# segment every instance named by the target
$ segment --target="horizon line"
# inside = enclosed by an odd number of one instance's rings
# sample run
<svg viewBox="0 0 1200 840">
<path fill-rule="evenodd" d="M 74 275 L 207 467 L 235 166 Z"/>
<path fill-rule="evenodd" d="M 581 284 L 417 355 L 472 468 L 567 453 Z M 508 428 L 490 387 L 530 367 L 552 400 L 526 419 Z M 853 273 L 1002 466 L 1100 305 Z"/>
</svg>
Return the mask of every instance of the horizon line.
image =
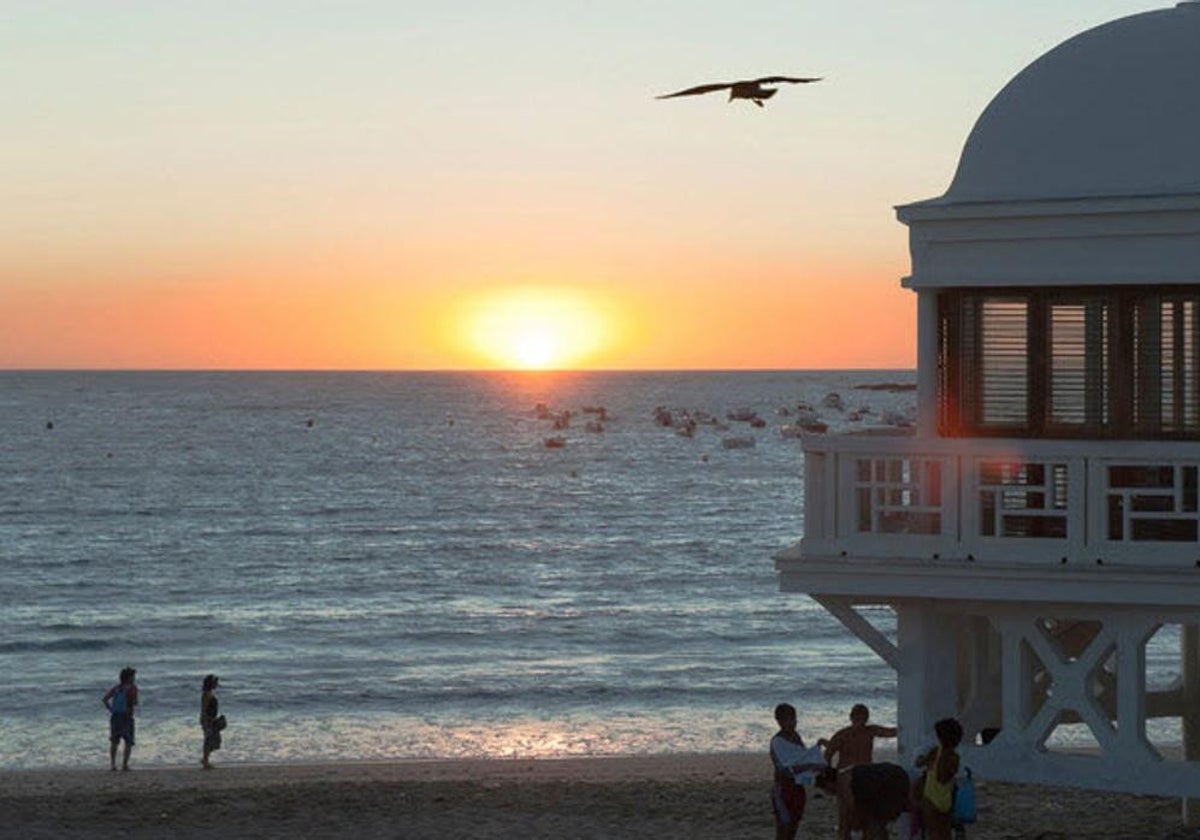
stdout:
<svg viewBox="0 0 1200 840">
<path fill-rule="evenodd" d="M 718 368 L 548 368 L 544 369 L 520 368 L 310 368 L 294 367 L 267 368 L 197 367 L 129 368 L 113 367 L 94 368 L 82 367 L 0 367 L 0 374 L 21 373 L 400 373 L 423 374 L 521 374 L 538 375 L 542 374 L 637 373 L 778 373 L 801 372 L 915 372 L 918 368 L 914 367 L 854 367 Z"/>
</svg>

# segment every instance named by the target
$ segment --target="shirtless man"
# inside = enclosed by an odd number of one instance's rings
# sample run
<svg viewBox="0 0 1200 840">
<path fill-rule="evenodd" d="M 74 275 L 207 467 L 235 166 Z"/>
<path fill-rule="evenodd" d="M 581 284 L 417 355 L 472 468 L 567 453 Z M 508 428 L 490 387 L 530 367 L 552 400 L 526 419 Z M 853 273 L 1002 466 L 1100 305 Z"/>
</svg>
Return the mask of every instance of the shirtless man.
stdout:
<svg viewBox="0 0 1200 840">
<path fill-rule="evenodd" d="M 833 767 L 840 770 L 854 765 L 872 763 L 874 738 L 891 738 L 897 735 L 897 728 L 868 724 L 869 716 L 869 709 L 864 704 L 856 704 L 850 711 L 851 725 L 840 730 L 830 739 L 825 751 L 825 758 Z"/>
</svg>

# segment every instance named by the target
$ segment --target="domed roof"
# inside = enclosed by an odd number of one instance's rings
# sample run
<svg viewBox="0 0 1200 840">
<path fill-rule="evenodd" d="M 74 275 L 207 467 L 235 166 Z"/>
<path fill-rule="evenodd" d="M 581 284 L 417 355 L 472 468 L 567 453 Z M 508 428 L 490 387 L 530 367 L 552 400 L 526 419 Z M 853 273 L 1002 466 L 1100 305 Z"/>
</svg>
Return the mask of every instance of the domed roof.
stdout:
<svg viewBox="0 0 1200 840">
<path fill-rule="evenodd" d="M 966 142 L 953 183 L 938 203 L 1161 195 L 1200 193 L 1200 2 L 1193 0 L 1168 9 L 1137 14 L 1102 25 L 1071 38 L 1033 62 L 1007 84 L 982 113 Z"/>
</svg>

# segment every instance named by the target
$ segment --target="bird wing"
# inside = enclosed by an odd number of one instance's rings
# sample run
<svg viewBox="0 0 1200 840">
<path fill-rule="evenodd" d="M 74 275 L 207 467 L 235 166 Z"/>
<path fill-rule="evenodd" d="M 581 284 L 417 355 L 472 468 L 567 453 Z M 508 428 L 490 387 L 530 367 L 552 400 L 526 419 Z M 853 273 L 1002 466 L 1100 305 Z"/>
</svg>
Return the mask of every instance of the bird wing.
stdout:
<svg viewBox="0 0 1200 840">
<path fill-rule="evenodd" d="M 712 84 L 702 85 L 664 95 L 657 96 L 656 98 L 661 99 L 683 96 L 696 95 L 712 92 L 732 87 L 732 83 L 716 83 Z"/>
<path fill-rule="evenodd" d="M 771 76 L 753 80 L 754 84 L 769 84 L 792 83 L 808 83 L 820 81 L 824 77 L 795 77 Z"/>
</svg>

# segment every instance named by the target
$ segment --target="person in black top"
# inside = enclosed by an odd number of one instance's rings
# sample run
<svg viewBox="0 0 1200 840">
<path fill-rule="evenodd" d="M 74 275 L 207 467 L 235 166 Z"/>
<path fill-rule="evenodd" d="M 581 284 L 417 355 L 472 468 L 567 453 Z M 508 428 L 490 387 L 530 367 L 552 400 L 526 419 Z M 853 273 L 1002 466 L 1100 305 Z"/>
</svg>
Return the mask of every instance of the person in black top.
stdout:
<svg viewBox="0 0 1200 840">
<path fill-rule="evenodd" d="M 220 730 L 217 722 L 219 714 L 219 702 L 215 692 L 220 680 L 216 675 L 210 674 L 203 679 L 200 709 L 200 724 L 204 733 L 202 761 L 201 765 L 203 769 L 211 769 L 210 756 L 213 751 L 220 749 L 222 740 Z"/>
</svg>

